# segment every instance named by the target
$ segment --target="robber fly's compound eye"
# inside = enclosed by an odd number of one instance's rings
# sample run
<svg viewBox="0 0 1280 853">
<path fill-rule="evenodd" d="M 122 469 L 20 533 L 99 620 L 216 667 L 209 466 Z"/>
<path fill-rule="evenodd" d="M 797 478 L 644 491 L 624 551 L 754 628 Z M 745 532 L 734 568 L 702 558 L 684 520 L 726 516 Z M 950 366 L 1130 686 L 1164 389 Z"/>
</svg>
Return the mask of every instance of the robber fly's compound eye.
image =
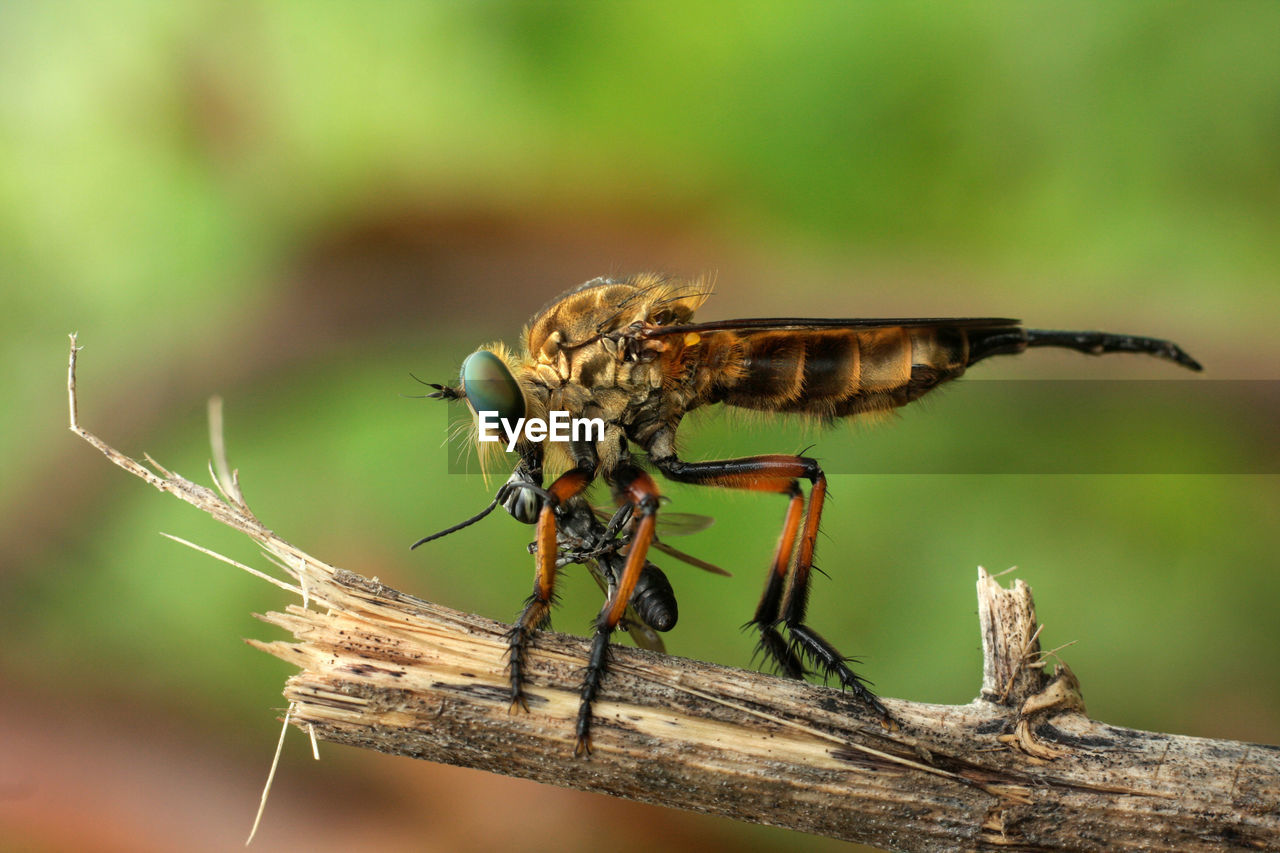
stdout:
<svg viewBox="0 0 1280 853">
<path fill-rule="evenodd" d="M 477 413 L 488 411 L 498 413 L 498 417 L 514 423 L 525 416 L 526 408 L 522 390 L 505 363 L 491 351 L 481 349 L 466 358 L 461 367 L 461 382 L 465 395 L 472 410 Z"/>
</svg>

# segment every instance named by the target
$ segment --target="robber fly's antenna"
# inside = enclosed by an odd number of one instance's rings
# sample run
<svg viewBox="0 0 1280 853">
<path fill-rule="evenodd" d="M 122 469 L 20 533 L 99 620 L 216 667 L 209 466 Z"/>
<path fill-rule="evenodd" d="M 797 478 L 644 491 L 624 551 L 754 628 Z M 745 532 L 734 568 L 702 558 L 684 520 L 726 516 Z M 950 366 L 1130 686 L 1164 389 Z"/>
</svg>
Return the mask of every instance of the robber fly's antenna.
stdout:
<svg viewBox="0 0 1280 853">
<path fill-rule="evenodd" d="M 463 529 L 483 519 L 497 507 L 501 495 L 501 491 L 487 507 L 476 515 L 460 523 L 439 532 L 420 539 L 411 546 L 411 550 L 415 549 L 421 545 L 448 535 Z"/>
<path fill-rule="evenodd" d="M 434 392 L 421 395 L 400 395 L 403 397 L 414 399 L 432 398 L 449 400 L 458 399 L 463 396 L 459 389 L 449 386 L 428 382 L 411 373 L 410 377 L 415 381 L 422 385 L 435 389 Z"/>
<path fill-rule="evenodd" d="M 428 382 L 411 373 L 410 377 L 415 381 L 428 387 L 435 389 L 434 393 L 425 394 L 424 397 L 451 400 L 458 399 L 464 396 L 460 389 L 450 386 Z"/>
</svg>

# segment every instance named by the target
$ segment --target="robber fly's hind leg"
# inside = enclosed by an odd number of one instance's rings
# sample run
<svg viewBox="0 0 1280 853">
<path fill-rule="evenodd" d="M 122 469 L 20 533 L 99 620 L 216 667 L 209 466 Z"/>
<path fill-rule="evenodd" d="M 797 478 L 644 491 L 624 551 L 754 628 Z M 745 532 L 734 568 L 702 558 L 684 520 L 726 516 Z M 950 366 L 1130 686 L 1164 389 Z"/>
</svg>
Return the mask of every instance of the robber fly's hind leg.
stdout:
<svg viewBox="0 0 1280 853">
<path fill-rule="evenodd" d="M 772 665 L 788 677 L 803 679 L 806 673 L 803 660 L 780 633 L 781 609 L 790 564 L 804 512 L 804 499 L 798 479 L 808 473 L 808 467 L 800 457 L 776 455 L 707 462 L 685 462 L 673 456 L 651 458 L 656 467 L 673 480 L 695 484 L 786 494 L 789 501 L 782 531 L 765 583 L 763 593 L 754 615 L 747 625 L 756 629 L 760 637 L 757 654 L 763 657 L 765 665 Z M 815 462 L 812 470 L 818 470 Z"/>
<path fill-rule="evenodd" d="M 806 673 L 802 660 L 787 643 L 778 629 L 782 598 L 791 557 L 803 514 L 804 498 L 797 479 L 791 479 L 788 483 L 789 502 L 784 524 L 761 598 L 754 615 L 744 628 L 753 626 L 758 630 L 760 637 L 757 654 L 763 657 L 766 664 L 772 662 L 786 676 L 802 680 Z"/>
<path fill-rule="evenodd" d="M 865 681 L 848 667 L 849 659 L 840 654 L 830 643 L 805 623 L 813 558 L 826 489 L 826 477 L 814 462 L 815 473 L 802 535 L 780 611 L 781 617 L 786 626 L 796 653 L 814 663 L 825 678 L 837 677 L 843 687 L 850 690 L 885 720 L 889 719 L 888 711 L 867 686 Z"/>
<path fill-rule="evenodd" d="M 517 620 L 508 634 L 508 666 L 511 690 L 511 711 L 521 708 L 528 711 L 524 691 L 525 666 L 528 644 L 535 633 L 549 624 L 551 607 L 553 603 L 558 544 L 557 537 L 556 507 L 585 490 L 592 480 L 591 470 L 576 467 L 558 478 L 547 490 L 549 498 L 544 501 L 538 516 L 536 538 L 536 571 L 533 590 Z"/>
<path fill-rule="evenodd" d="M 589 754 L 591 750 L 590 728 L 592 721 L 592 705 L 608 667 L 610 639 L 624 615 L 646 561 L 648 549 L 652 542 L 660 494 L 655 482 L 646 472 L 627 464 L 614 471 L 614 483 L 617 494 L 631 503 L 634 527 L 626 560 L 621 575 L 596 619 L 589 660 L 581 692 L 576 734 L 575 755 Z"/>
<path fill-rule="evenodd" d="M 760 603 L 751 623 L 761 631 L 761 652 L 790 677 L 802 678 L 806 672 L 805 661 L 809 659 L 824 676 L 833 676 L 886 720 L 889 713 L 867 687 L 865 681 L 850 669 L 845 658 L 804 622 L 814 550 L 826 488 L 826 478 L 815 459 L 788 455 L 767 455 L 730 460 L 689 463 L 671 455 L 650 457 L 655 466 L 671 479 L 690 483 L 786 494 L 790 500 L 780 539 Z M 799 482 L 807 478 L 812 484 L 807 515 Z M 778 626 L 784 624 L 792 641 L 786 642 L 779 633 Z M 799 549 L 795 544 L 799 533 Z"/>
</svg>

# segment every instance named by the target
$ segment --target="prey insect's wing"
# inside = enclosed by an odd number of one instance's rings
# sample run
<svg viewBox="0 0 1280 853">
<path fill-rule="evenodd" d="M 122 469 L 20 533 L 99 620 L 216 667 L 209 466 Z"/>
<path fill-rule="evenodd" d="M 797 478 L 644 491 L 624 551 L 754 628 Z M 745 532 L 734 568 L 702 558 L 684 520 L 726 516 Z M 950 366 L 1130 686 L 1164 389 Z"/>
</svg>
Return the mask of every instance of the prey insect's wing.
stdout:
<svg viewBox="0 0 1280 853">
<path fill-rule="evenodd" d="M 679 512 L 663 512 L 658 515 L 656 527 L 660 535 L 689 535 L 709 528 L 714 522 L 714 518 L 704 515 Z M 720 576 L 731 577 L 732 573 L 709 562 L 693 556 L 662 541 L 655 536 L 651 546 L 691 566 Z M 598 519 L 607 523 L 616 512 L 613 508 L 605 506 L 596 506 L 592 509 Z"/>
<path fill-rule="evenodd" d="M 689 535 L 705 530 L 714 524 L 715 519 L 709 516 L 691 513 L 662 511 L 659 515 L 657 522 L 657 530 L 661 533 L 669 535 Z M 592 509 L 598 519 L 607 524 L 612 519 L 616 512 L 616 508 L 609 506 L 593 506 Z"/>
<path fill-rule="evenodd" d="M 663 512 L 658 516 L 657 531 L 662 534 L 679 536 L 688 535 L 700 532 L 710 527 L 714 522 L 714 518 L 705 515 L 680 512 Z"/>
<path fill-rule="evenodd" d="M 657 529 L 663 535 L 687 535 L 705 530 L 714 523 L 714 519 L 704 515 L 676 512 L 668 512 L 658 515 Z M 660 540 L 655 536 L 651 546 L 689 565 L 717 575 L 732 577 L 731 573 L 718 566 L 691 555 Z"/>
<path fill-rule="evenodd" d="M 688 554 L 654 538 L 651 546 L 689 565 L 720 576 L 731 577 L 731 573 L 720 567 Z"/>
<path fill-rule="evenodd" d="M 665 653 L 665 645 L 659 633 L 640 618 L 633 607 L 628 605 L 623 616 L 623 620 L 631 637 L 639 647 L 661 653 Z M 607 579 L 597 560 L 586 560 L 585 564 L 603 593 L 607 596 L 609 592 Z"/>
</svg>

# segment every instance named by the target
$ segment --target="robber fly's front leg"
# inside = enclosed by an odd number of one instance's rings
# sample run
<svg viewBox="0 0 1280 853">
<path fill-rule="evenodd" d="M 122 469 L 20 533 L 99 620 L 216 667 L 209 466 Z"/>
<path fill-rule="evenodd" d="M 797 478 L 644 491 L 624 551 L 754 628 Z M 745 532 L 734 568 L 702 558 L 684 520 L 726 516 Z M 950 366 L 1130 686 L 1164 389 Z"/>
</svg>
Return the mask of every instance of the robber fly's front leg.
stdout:
<svg viewBox="0 0 1280 853">
<path fill-rule="evenodd" d="M 508 635 L 508 665 L 511 689 L 511 711 L 521 708 L 528 710 L 523 687 L 527 648 L 533 634 L 549 625 L 551 607 L 553 603 L 558 549 L 556 512 L 559 507 L 586 489 L 593 480 L 594 465 L 586 466 L 580 465 L 564 474 L 551 484 L 543 495 L 537 519 L 535 579 L 532 592 Z"/>
<path fill-rule="evenodd" d="M 592 719 L 592 705 L 608 666 L 610 639 L 625 613 L 646 562 L 648 549 L 653 539 L 660 494 L 654 480 L 645 471 L 625 463 L 613 472 L 615 493 L 631 505 L 634 522 L 629 548 L 623 569 L 595 622 L 588 665 L 582 687 L 576 733 L 575 755 L 589 754 L 591 750 L 590 730 Z"/>
<path fill-rule="evenodd" d="M 789 497 L 788 510 L 762 597 L 751 623 L 761 632 L 760 651 L 787 675 L 799 679 L 806 673 L 805 660 L 812 661 L 825 677 L 832 676 L 885 719 L 890 715 L 879 700 L 866 686 L 866 682 L 849 668 L 845 657 L 805 622 L 810 578 L 817 535 L 826 491 L 826 478 L 816 460 L 802 456 L 768 455 L 721 461 L 685 462 L 673 454 L 650 456 L 654 465 L 673 481 L 784 494 Z M 807 514 L 799 481 L 806 478 L 812 484 Z M 784 624 L 792 642 L 787 643 L 779 633 L 778 626 Z"/>
</svg>

